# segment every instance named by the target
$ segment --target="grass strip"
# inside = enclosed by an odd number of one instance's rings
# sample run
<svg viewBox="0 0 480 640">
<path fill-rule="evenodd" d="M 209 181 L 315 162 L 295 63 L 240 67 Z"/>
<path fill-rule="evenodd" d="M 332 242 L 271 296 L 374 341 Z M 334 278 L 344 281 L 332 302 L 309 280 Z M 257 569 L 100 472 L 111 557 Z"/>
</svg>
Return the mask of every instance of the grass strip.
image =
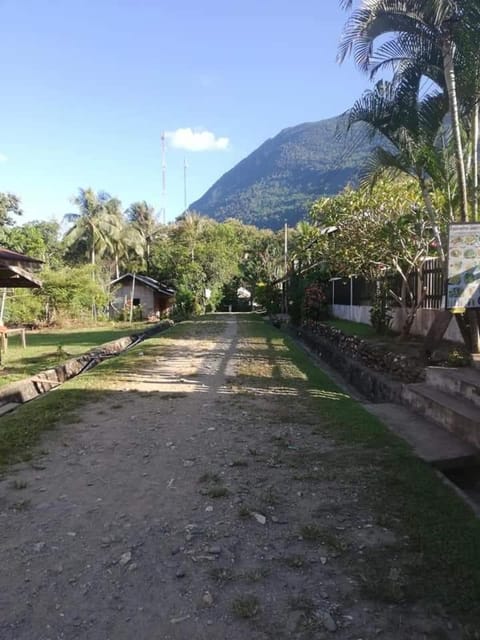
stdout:
<svg viewBox="0 0 480 640">
<path fill-rule="evenodd" d="M 325 456 L 324 466 L 328 472 L 329 465 L 334 477 L 341 473 L 346 480 L 351 482 L 352 491 L 361 491 L 361 498 L 376 512 L 377 524 L 392 529 L 403 543 L 400 547 L 387 551 L 387 558 L 373 552 L 367 562 L 357 566 L 359 576 L 372 596 L 384 593 L 387 600 L 392 581 L 389 576 L 396 561 L 401 565 L 403 557 L 409 557 L 399 591 L 389 594 L 399 599 L 426 600 L 433 604 L 439 602 L 449 611 L 463 619 L 466 638 L 473 638 L 480 625 L 480 522 L 458 496 L 441 481 L 432 468 L 414 456 L 409 445 L 392 433 L 374 416 L 340 390 L 288 336 L 269 324 L 253 316 L 245 317 L 241 324 L 245 352 L 240 363 L 240 384 L 246 388 L 255 388 L 262 379 L 288 396 L 296 395 L 294 412 L 298 415 L 307 404 L 318 418 L 314 431 L 334 440 L 337 446 L 333 454 Z M 315 452 L 304 451 L 297 454 L 303 466 L 309 454 L 319 459 Z M 355 558 L 349 557 L 351 568 L 355 571 Z"/>
<path fill-rule="evenodd" d="M 81 329 L 58 329 L 27 332 L 25 350 L 20 343 L 20 336 L 13 336 L 9 339 L 7 352 L 2 355 L 2 368 L 0 372 L 0 387 L 35 374 L 46 369 L 57 366 L 68 359 L 82 354 L 95 347 L 134 333 L 139 333 L 152 326 L 146 324 L 108 323 L 108 324 Z"/>
</svg>

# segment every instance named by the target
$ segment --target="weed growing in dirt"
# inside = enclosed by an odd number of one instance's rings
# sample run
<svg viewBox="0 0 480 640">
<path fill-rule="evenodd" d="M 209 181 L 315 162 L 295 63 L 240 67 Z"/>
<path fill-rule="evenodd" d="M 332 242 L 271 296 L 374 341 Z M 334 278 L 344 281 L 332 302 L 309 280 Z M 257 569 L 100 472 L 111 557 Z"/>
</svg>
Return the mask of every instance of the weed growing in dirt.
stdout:
<svg viewBox="0 0 480 640">
<path fill-rule="evenodd" d="M 311 598 L 301 595 L 300 595 L 289 598 L 288 602 L 290 609 L 298 611 L 303 611 L 307 613 L 311 613 L 315 610 L 315 606 Z"/>
<path fill-rule="evenodd" d="M 26 481 L 18 480 L 14 480 L 11 484 L 12 489 L 18 490 L 22 490 L 27 488 L 28 484 Z"/>
<path fill-rule="evenodd" d="M 207 472 L 203 474 L 202 474 L 199 479 L 198 481 L 201 483 L 211 482 L 218 483 L 221 481 L 220 476 L 216 473 Z"/>
<path fill-rule="evenodd" d="M 287 566 L 293 569 L 301 569 L 305 567 L 307 563 L 306 562 L 305 557 L 300 555 L 291 555 L 293 556 L 288 556 L 284 558 L 284 561 Z"/>
<path fill-rule="evenodd" d="M 338 534 L 324 527 L 320 527 L 314 524 L 310 524 L 302 527 L 301 534 L 304 540 L 311 542 L 318 542 L 329 549 L 331 552 L 340 553 L 346 550 L 348 545 L 346 543 Z"/>
<path fill-rule="evenodd" d="M 14 511 L 24 511 L 28 510 L 31 506 L 31 502 L 29 499 L 25 499 L 12 504 L 10 508 Z"/>
<path fill-rule="evenodd" d="M 257 597 L 253 595 L 247 595 L 239 597 L 232 602 L 232 610 L 235 615 L 240 618 L 245 619 L 250 619 L 254 617 L 258 614 L 259 610 L 259 601 Z"/>
<path fill-rule="evenodd" d="M 229 491 L 226 487 L 222 486 L 213 486 L 215 487 L 211 487 L 207 490 L 206 495 L 212 499 L 225 497 L 229 495 Z"/>
<path fill-rule="evenodd" d="M 225 567 L 214 567 L 210 570 L 209 574 L 212 580 L 219 584 L 222 584 L 230 582 L 235 578 L 235 573 L 231 568 Z"/>
<path fill-rule="evenodd" d="M 252 583 L 256 583 L 261 581 L 265 579 L 271 572 L 266 568 L 255 568 L 244 572 L 240 576 L 246 581 Z"/>
<path fill-rule="evenodd" d="M 262 497 L 262 501 L 267 505 L 274 506 L 279 504 L 280 500 L 280 499 L 277 494 L 273 488 L 274 487 L 269 487 L 264 493 Z"/>
<path fill-rule="evenodd" d="M 309 542 L 321 542 L 323 538 L 323 530 L 315 524 L 309 524 L 301 527 L 300 534 L 303 539 Z"/>
<path fill-rule="evenodd" d="M 281 436 L 272 436 L 271 440 L 272 444 L 273 444 L 282 449 L 288 449 L 289 445 L 290 444 L 288 439 L 284 436 L 280 435 Z"/>
<path fill-rule="evenodd" d="M 231 462 L 230 466 L 233 467 L 246 467 L 248 466 L 248 462 L 244 460 L 238 459 L 240 460 L 235 460 Z"/>
</svg>

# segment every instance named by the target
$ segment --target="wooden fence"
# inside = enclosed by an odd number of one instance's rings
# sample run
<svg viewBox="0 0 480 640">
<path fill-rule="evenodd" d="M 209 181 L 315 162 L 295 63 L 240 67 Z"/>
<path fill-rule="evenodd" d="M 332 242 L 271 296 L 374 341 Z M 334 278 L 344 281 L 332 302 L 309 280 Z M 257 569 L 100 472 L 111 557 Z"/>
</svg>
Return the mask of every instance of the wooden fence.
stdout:
<svg viewBox="0 0 480 640">
<path fill-rule="evenodd" d="M 370 305 L 373 301 L 376 289 L 376 282 L 367 281 L 364 277 L 332 278 L 329 282 L 329 304 L 348 305 Z M 445 285 L 442 270 L 438 264 L 438 260 L 434 259 L 425 262 L 422 267 L 423 286 L 426 288 L 422 307 L 428 309 L 438 309 L 442 308 L 445 292 Z M 389 288 L 399 295 L 401 290 L 402 281 L 400 275 L 389 278 Z M 418 300 L 420 281 L 418 271 L 410 277 L 410 285 L 415 293 L 415 296 Z"/>
</svg>

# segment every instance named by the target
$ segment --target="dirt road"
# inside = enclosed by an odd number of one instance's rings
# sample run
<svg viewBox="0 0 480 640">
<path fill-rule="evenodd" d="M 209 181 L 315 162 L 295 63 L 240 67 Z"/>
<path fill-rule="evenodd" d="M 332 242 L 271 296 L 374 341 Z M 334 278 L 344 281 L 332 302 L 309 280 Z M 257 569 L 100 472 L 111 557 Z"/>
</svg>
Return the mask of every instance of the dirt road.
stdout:
<svg viewBox="0 0 480 640">
<path fill-rule="evenodd" d="M 279 350 L 273 363 L 262 345 L 239 335 L 237 317 L 224 315 L 212 322 L 193 325 L 190 332 L 150 351 L 144 367 L 120 367 L 115 383 L 101 402 L 87 404 L 80 412 L 80 420 L 51 432 L 42 442 L 44 453 L 31 464 L 17 465 L 0 481 L 0 639 L 5 640 L 203 640 L 248 640 L 301 638 L 384 639 L 462 638 L 459 628 L 437 608 L 430 610 L 393 599 L 390 604 L 362 590 L 358 576 L 341 557 L 346 548 L 361 564 L 363 555 L 398 545 L 395 533 L 377 523 L 362 497 L 362 482 L 333 467 L 320 483 L 310 478 L 320 469 L 306 457 L 308 452 L 329 456 L 336 451 L 333 442 L 315 431 L 321 420 L 310 405 L 306 392 L 273 386 L 267 374 L 243 383 L 236 375 L 244 359 L 268 359 L 273 368 L 289 355 Z M 392 571 L 397 566 L 393 550 Z"/>
</svg>

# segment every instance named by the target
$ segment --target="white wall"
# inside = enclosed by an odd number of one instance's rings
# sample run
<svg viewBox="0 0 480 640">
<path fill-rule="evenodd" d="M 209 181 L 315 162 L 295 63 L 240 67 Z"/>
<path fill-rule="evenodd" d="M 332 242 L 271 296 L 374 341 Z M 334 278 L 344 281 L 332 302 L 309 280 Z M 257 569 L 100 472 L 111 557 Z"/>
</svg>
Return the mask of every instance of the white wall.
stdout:
<svg viewBox="0 0 480 640">
<path fill-rule="evenodd" d="M 365 324 L 371 324 L 370 319 L 370 312 L 371 306 L 359 305 L 335 305 L 330 306 L 331 313 L 334 317 L 353 321 Z"/>
<path fill-rule="evenodd" d="M 370 306 L 348 305 L 334 305 L 330 307 L 331 312 L 334 317 L 350 320 L 366 324 L 371 324 L 370 319 Z M 432 323 L 435 316 L 438 311 L 434 309 L 420 309 L 417 313 L 417 315 L 411 330 L 412 335 L 426 335 Z M 453 316 L 443 338 L 456 342 L 463 343 L 463 339 Z M 402 313 L 401 309 L 394 309 L 393 314 L 392 329 L 396 331 L 400 330 L 402 323 Z"/>
</svg>

